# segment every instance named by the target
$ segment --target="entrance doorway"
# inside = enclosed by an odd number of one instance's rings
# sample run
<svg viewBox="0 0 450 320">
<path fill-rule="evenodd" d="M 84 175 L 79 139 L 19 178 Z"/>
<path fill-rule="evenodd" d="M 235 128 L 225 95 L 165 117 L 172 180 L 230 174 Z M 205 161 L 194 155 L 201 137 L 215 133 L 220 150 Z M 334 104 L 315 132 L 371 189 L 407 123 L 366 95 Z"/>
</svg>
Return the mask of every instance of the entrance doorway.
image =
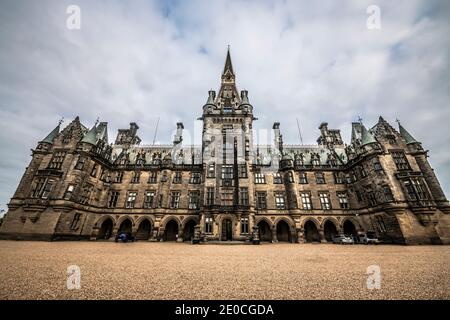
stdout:
<svg viewBox="0 0 450 320">
<path fill-rule="evenodd" d="M 221 240 L 224 241 L 229 241 L 233 240 L 232 235 L 232 221 L 229 219 L 224 219 L 222 222 L 222 235 Z"/>
</svg>

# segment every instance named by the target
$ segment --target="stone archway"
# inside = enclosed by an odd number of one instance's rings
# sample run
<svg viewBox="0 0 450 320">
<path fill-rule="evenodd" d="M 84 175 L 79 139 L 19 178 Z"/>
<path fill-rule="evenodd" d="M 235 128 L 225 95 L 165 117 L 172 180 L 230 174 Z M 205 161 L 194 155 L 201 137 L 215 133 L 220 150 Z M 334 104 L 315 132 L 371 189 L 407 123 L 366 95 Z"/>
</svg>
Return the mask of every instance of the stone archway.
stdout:
<svg viewBox="0 0 450 320">
<path fill-rule="evenodd" d="M 291 242 L 291 235 L 290 228 L 286 221 L 282 220 L 280 220 L 277 224 L 276 228 L 277 240 L 280 242 Z"/>
<path fill-rule="evenodd" d="M 173 220 L 168 221 L 165 226 L 163 240 L 166 241 L 176 241 L 177 239 L 178 232 L 179 228 L 178 224 L 175 220 L 171 219 Z"/>
<path fill-rule="evenodd" d="M 272 232 L 269 224 L 264 220 L 262 220 L 257 224 L 259 232 L 259 237 L 260 241 L 267 242 L 272 242 Z"/>
<path fill-rule="evenodd" d="M 305 242 L 320 242 L 320 236 L 318 230 L 318 229 L 315 223 L 309 220 L 309 221 L 306 222 L 304 226 L 305 238 Z"/>
<path fill-rule="evenodd" d="M 123 220 L 119 227 L 118 231 L 119 233 L 123 232 L 132 234 L 132 223 L 130 219 L 129 218 L 125 218 L 127 219 Z"/>
<path fill-rule="evenodd" d="M 350 220 L 346 220 L 343 225 L 343 230 L 345 235 L 353 236 L 357 236 L 357 230 L 354 223 Z"/>
<path fill-rule="evenodd" d="M 113 228 L 113 222 L 111 218 L 108 218 L 104 220 L 101 225 L 97 236 L 97 240 L 107 240 L 111 237 Z"/>
<path fill-rule="evenodd" d="M 191 241 L 194 236 L 194 233 L 196 224 L 195 220 L 190 220 L 184 225 L 183 234 L 183 241 Z"/>
<path fill-rule="evenodd" d="M 150 238 L 152 227 L 151 222 L 147 219 L 143 219 L 139 225 L 136 235 L 136 239 L 139 240 L 147 240 Z"/>
<path fill-rule="evenodd" d="M 327 220 L 324 225 L 324 236 L 326 241 L 328 242 L 332 242 L 334 236 L 338 235 L 338 231 L 335 224 L 330 220 Z"/>
</svg>

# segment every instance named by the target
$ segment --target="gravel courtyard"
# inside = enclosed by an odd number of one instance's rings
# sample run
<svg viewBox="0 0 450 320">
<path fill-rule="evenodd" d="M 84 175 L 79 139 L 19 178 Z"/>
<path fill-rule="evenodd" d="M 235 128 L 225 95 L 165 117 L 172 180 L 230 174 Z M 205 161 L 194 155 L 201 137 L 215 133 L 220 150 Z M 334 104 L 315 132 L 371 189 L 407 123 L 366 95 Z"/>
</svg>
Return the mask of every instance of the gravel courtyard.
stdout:
<svg viewBox="0 0 450 320">
<path fill-rule="evenodd" d="M 370 246 L 359 245 L 347 246 L 327 244 L 264 244 L 259 246 L 245 245 L 194 245 L 179 243 L 155 243 L 141 242 L 125 244 L 106 242 L 29 242 L 0 241 L 0 299 L 450 299 L 450 246 L 392 246 L 388 245 Z M 381 289 L 368 290 L 366 284 L 366 268 L 371 265 L 379 265 L 381 269 Z M 81 270 L 81 290 L 67 290 L 67 267 L 71 265 L 78 265 Z"/>
</svg>

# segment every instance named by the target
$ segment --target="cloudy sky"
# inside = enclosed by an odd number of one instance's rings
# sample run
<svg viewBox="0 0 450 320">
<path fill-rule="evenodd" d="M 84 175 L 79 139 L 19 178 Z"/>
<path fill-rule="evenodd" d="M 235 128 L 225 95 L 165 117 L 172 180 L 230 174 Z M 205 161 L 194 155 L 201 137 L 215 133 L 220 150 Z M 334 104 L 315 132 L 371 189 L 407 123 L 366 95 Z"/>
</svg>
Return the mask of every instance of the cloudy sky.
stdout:
<svg viewBox="0 0 450 320">
<path fill-rule="evenodd" d="M 257 117 L 255 128 L 271 128 L 273 121 L 280 121 L 285 143 L 299 143 L 296 117 L 300 122 L 304 143 L 315 143 L 320 122 L 327 121 L 330 127 L 341 129 L 345 140 L 350 140 L 350 123 L 361 116 L 366 126 L 373 126 L 380 114 L 394 125 L 396 117 L 431 153 L 431 161 L 446 192 L 450 195 L 450 79 L 450 1 L 367 1 L 359 0 L 337 1 L 205 1 L 44 1 L 2 0 L 0 4 L 0 126 L 0 206 L 4 210 L 30 160 L 31 149 L 64 117 L 66 124 L 78 115 L 86 126 L 92 126 L 97 118 L 108 122 L 110 139 L 115 137 L 117 128 L 126 128 L 133 120 L 139 124 L 141 137 L 146 144 L 152 142 L 156 121 L 160 118 L 157 141 L 162 143 L 171 141 L 176 121 L 183 121 L 187 130 L 193 130 L 195 119 L 199 117 L 209 89 L 217 90 L 227 48 L 229 44 L 239 89 L 247 89 Z M 373 3 L 381 9 L 381 30 L 367 29 L 367 7 Z M 81 10 L 81 30 L 67 29 L 68 5 L 78 5 Z"/>
</svg>

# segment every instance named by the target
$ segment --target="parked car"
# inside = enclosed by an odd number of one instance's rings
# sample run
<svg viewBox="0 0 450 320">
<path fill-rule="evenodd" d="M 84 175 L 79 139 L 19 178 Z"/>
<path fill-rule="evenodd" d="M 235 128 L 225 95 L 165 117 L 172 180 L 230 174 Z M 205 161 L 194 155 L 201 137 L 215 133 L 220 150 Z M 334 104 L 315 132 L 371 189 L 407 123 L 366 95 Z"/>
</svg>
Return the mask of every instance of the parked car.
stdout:
<svg viewBox="0 0 450 320">
<path fill-rule="evenodd" d="M 135 241 L 135 238 L 130 234 L 132 233 L 123 232 L 121 232 L 117 234 L 115 238 L 115 242 L 125 242 L 125 243 L 130 241 L 133 242 Z"/>
<path fill-rule="evenodd" d="M 352 237 L 347 235 L 338 235 L 333 237 L 333 243 L 338 244 L 354 244 L 354 241 Z"/>
<path fill-rule="evenodd" d="M 367 244 L 376 244 L 381 243 L 374 232 L 368 232 L 365 234 L 363 234 L 359 236 L 359 239 L 360 243 Z"/>
</svg>

